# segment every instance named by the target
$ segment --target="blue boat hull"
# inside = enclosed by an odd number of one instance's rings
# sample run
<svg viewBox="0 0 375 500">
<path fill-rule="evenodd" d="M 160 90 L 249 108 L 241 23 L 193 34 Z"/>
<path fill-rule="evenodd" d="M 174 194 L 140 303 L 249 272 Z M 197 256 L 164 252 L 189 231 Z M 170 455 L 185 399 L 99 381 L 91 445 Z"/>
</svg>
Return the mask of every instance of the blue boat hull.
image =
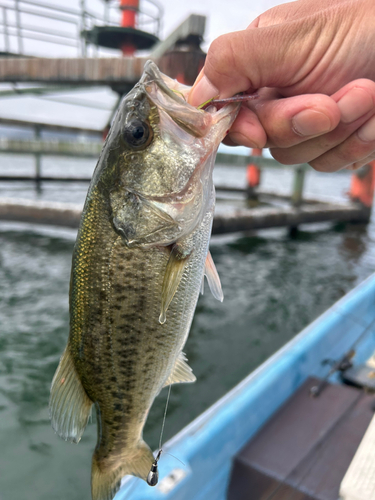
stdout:
<svg viewBox="0 0 375 500">
<path fill-rule="evenodd" d="M 184 466 L 168 455 L 163 455 L 159 463 L 160 480 L 158 486 L 151 488 L 143 481 L 130 477 L 124 479 L 122 487 L 114 500 L 225 500 L 228 486 L 233 457 L 309 376 L 324 377 L 330 368 L 323 361 L 327 359 L 338 359 L 351 349 L 357 340 L 355 362 L 363 362 L 375 349 L 375 275 L 372 275 L 334 305 L 199 417 L 164 445 L 164 450 L 179 458 L 186 465 Z M 337 374 L 330 379 L 331 382 L 338 382 Z"/>
</svg>

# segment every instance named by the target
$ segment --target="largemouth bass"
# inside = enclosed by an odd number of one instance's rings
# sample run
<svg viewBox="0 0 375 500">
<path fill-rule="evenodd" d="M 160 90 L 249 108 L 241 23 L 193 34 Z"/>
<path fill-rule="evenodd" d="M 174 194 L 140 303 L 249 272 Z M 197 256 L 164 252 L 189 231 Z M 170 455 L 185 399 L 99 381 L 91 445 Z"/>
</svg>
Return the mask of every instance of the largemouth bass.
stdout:
<svg viewBox="0 0 375 500">
<path fill-rule="evenodd" d="M 240 104 L 231 104 L 219 109 L 198 110 L 185 102 L 189 89 L 161 74 L 155 64 L 149 61 L 139 82 L 121 103 L 92 178 L 85 204 L 73 254 L 70 296 L 70 336 L 52 383 L 50 402 L 50 414 L 54 430 L 65 440 L 79 443 L 94 404 L 98 425 L 98 441 L 92 460 L 92 500 L 111 500 L 118 489 L 122 476 L 130 474 L 146 479 L 154 460 L 152 452 L 141 436 L 150 406 L 163 387 L 173 383 L 194 382 L 195 378 L 182 351 L 188 335 L 204 273 L 216 298 L 222 300 L 220 281 L 208 250 L 215 200 L 212 172 L 217 148 L 236 116 Z"/>
</svg>

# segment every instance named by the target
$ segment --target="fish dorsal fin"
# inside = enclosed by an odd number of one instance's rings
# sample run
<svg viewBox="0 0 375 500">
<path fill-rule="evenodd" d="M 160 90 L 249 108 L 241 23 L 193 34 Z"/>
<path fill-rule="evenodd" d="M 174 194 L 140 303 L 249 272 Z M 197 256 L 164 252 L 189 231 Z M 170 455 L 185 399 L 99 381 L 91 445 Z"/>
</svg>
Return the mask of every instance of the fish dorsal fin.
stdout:
<svg viewBox="0 0 375 500">
<path fill-rule="evenodd" d="M 173 369 L 164 386 L 164 387 L 175 383 L 191 383 L 196 381 L 196 378 L 192 371 L 191 367 L 187 363 L 187 359 L 185 353 L 181 352 L 178 357 L 176 361 Z"/>
<path fill-rule="evenodd" d="M 161 312 L 159 318 L 159 323 L 164 324 L 166 320 L 166 313 L 180 283 L 189 256 L 182 256 L 177 245 L 174 245 L 170 253 L 169 259 L 167 264 L 162 287 L 161 306 Z"/>
<path fill-rule="evenodd" d="M 224 297 L 219 276 L 212 258 L 212 257 L 209 251 L 205 263 L 205 271 L 204 271 L 208 281 L 209 287 L 214 297 L 218 300 L 222 302 Z"/>
<path fill-rule="evenodd" d="M 91 413 L 92 402 L 87 395 L 78 376 L 67 346 L 62 356 L 52 382 L 49 405 L 50 415 L 52 426 L 56 433 L 66 441 L 79 442 L 84 431 Z"/>
</svg>

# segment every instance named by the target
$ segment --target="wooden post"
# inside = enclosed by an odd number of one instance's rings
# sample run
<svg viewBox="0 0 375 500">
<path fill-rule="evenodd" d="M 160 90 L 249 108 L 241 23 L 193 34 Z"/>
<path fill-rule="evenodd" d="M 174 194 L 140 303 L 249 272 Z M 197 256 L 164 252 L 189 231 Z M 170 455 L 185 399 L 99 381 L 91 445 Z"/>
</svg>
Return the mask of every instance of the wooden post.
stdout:
<svg viewBox="0 0 375 500">
<path fill-rule="evenodd" d="M 39 194 L 41 191 L 41 154 L 36 152 L 35 157 L 35 175 L 36 189 Z M 35 139 L 38 139 L 37 140 L 41 138 L 41 127 L 37 126 L 35 128 Z"/>
<path fill-rule="evenodd" d="M 291 198 L 292 204 L 295 206 L 300 206 L 303 200 L 303 193 L 305 173 L 305 170 L 303 166 L 300 166 L 295 169 L 293 186 L 293 190 Z"/>
<path fill-rule="evenodd" d="M 293 189 L 291 199 L 292 204 L 294 207 L 298 207 L 302 204 L 303 198 L 303 191 L 305 174 L 305 170 L 302 165 L 298 167 L 294 170 Z M 298 233 L 298 225 L 293 225 L 289 227 L 289 237 L 295 238 Z"/>
</svg>

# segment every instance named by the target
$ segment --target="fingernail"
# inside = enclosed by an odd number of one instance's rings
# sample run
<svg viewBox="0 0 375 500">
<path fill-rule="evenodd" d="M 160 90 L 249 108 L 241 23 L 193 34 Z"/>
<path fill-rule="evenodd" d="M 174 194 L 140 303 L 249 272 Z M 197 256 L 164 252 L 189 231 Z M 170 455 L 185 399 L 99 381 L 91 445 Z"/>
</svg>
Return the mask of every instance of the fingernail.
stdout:
<svg viewBox="0 0 375 500">
<path fill-rule="evenodd" d="M 208 100 L 215 97 L 219 95 L 219 91 L 208 79 L 205 75 L 204 75 L 192 89 L 189 96 L 189 103 L 194 106 L 198 106 L 202 104 Z"/>
<path fill-rule="evenodd" d="M 373 108 L 374 104 L 372 99 L 369 93 L 362 89 L 358 88 L 354 88 L 345 94 L 337 103 L 341 113 L 341 121 L 344 123 L 350 123 L 356 120 L 367 113 Z"/>
<path fill-rule="evenodd" d="M 375 116 L 372 117 L 372 118 L 359 129 L 358 130 L 357 134 L 360 139 L 361 140 L 365 142 L 370 142 L 375 141 Z"/>
<path fill-rule="evenodd" d="M 331 122 L 328 116 L 316 110 L 307 109 L 302 111 L 293 117 L 292 122 L 293 128 L 295 132 L 299 135 L 304 136 L 313 136 L 322 134 L 327 132 L 331 130 Z"/>
</svg>

